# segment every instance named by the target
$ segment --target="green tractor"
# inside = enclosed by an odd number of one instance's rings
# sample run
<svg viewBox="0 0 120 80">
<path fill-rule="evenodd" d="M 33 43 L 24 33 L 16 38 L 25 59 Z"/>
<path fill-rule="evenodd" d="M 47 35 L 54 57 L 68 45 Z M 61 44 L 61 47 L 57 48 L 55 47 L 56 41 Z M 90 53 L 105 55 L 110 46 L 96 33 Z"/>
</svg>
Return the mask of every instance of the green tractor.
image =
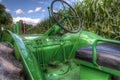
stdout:
<svg viewBox="0 0 120 80">
<path fill-rule="evenodd" d="M 82 30 L 82 22 L 75 9 L 69 4 L 63 0 L 54 0 L 51 4 L 50 8 L 50 12 L 52 16 L 56 23 L 45 33 L 43 34 L 28 34 L 20 35 L 19 32 L 19 28 L 15 26 L 16 32 L 16 34 L 11 32 L 12 31 L 4 30 L 2 33 L 1 38 L 1 42 L 4 42 L 10 45 L 14 50 L 14 52 L 15 58 L 21 62 L 23 66 L 23 73 L 25 77 L 25 80 L 120 80 L 120 41 L 107 39 L 101 37 L 93 33 L 86 31 Z M 58 3 L 62 5 L 62 7 L 60 11 L 56 11 L 54 5 Z M 75 20 L 77 20 L 79 24 L 76 24 Z M 68 12 L 71 11 L 71 13 Z"/>
</svg>

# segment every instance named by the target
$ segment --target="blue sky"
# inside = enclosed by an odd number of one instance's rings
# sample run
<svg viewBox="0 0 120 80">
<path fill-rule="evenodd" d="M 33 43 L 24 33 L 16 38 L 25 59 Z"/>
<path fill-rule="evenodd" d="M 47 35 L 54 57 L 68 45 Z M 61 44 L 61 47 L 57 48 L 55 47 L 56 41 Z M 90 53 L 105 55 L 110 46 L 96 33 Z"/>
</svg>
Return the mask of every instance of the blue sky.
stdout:
<svg viewBox="0 0 120 80">
<path fill-rule="evenodd" d="M 47 7 L 50 6 L 50 5 L 53 0 L 0 0 L 0 4 L 2 4 L 6 7 L 6 11 L 8 12 L 12 15 L 14 22 L 19 21 L 21 18 L 24 22 L 32 24 L 36 24 L 42 20 L 48 17 L 48 12 Z M 69 3 L 74 2 L 78 0 L 65 0 Z"/>
</svg>

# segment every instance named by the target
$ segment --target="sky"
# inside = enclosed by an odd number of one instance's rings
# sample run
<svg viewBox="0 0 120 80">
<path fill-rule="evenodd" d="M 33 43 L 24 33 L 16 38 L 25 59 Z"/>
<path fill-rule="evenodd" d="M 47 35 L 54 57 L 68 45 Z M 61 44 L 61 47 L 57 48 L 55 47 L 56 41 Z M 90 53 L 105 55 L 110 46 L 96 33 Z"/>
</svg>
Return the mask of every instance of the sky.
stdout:
<svg viewBox="0 0 120 80">
<path fill-rule="evenodd" d="M 23 20 L 25 23 L 32 24 L 34 25 L 48 17 L 49 13 L 48 12 L 48 8 L 53 0 L 0 0 L 0 4 L 2 4 L 6 7 L 6 11 L 10 13 L 13 18 L 13 21 L 14 23 L 20 20 Z M 79 1 L 77 0 L 67 0 L 65 1 L 71 4 L 76 1 Z M 59 5 L 56 6 L 59 7 Z"/>
</svg>

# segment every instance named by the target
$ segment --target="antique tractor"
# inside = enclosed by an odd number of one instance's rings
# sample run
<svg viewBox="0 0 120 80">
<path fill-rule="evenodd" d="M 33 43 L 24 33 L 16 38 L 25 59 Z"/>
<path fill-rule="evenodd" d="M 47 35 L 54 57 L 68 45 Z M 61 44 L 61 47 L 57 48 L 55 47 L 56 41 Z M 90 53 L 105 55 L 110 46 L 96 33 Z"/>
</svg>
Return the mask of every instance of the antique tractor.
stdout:
<svg viewBox="0 0 120 80">
<path fill-rule="evenodd" d="M 73 7 L 63 0 L 54 0 L 51 5 L 50 8 L 50 12 L 53 18 L 56 22 L 45 34 L 27 34 L 21 35 L 10 32 L 12 31 L 4 30 L 2 33 L 1 37 L 1 41 L 4 42 L 8 43 L 14 50 L 14 54 L 17 59 L 17 60 L 21 61 L 24 69 L 25 80 L 120 80 L 120 41 L 112 40 L 103 38 L 93 33 L 86 31 L 82 30 L 82 21 Z M 58 12 L 57 10 L 56 12 L 55 7 L 54 5 L 58 3 L 62 5 Z M 77 20 L 80 24 L 76 24 L 75 20 Z M 71 9 L 71 14 L 67 11 Z"/>
</svg>

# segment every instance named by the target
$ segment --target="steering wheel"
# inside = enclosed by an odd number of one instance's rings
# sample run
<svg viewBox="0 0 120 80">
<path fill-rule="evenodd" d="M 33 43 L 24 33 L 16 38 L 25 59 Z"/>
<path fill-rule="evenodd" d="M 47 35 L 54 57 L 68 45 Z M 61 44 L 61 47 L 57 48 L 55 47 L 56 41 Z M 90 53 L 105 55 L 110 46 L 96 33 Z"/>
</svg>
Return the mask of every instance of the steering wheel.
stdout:
<svg viewBox="0 0 120 80">
<path fill-rule="evenodd" d="M 51 7 L 50 11 L 51 9 L 51 14 L 53 18 L 57 23 L 60 27 L 66 31 L 70 32 L 71 33 L 75 33 L 80 31 L 82 27 L 80 20 L 80 18 L 77 13 L 75 9 L 73 9 L 73 7 L 69 4 L 63 0 L 55 0 L 51 3 Z"/>
</svg>

